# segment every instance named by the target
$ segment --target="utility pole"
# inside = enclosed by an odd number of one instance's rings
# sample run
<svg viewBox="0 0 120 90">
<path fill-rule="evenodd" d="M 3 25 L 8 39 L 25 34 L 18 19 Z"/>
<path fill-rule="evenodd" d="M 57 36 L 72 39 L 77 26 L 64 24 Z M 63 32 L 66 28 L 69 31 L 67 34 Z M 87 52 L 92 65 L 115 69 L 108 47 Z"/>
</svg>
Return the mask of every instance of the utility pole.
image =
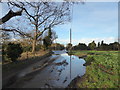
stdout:
<svg viewBox="0 0 120 90">
<path fill-rule="evenodd" d="M 72 67 L 71 64 L 72 66 L 71 62 L 72 64 L 71 60 L 71 56 L 72 44 L 72 28 L 73 16 L 73 4 L 71 5 L 72 13 L 71 11 L 72 17 L 71 21 L 72 19 L 71 23 L 70 34 L 70 44 L 71 46 L 69 51 L 70 55 L 70 80 L 71 78 L 71 71 L 72 73 L 71 68 Z"/>
<path fill-rule="evenodd" d="M 71 27 L 70 30 L 70 45 L 72 43 L 71 36 Z"/>
<path fill-rule="evenodd" d="M 71 53 L 72 45 L 70 48 L 70 53 L 69 51 L 70 55 L 70 80 L 71 78 Z M 70 46 L 72 41 L 71 36 L 71 27 L 70 29 Z"/>
</svg>

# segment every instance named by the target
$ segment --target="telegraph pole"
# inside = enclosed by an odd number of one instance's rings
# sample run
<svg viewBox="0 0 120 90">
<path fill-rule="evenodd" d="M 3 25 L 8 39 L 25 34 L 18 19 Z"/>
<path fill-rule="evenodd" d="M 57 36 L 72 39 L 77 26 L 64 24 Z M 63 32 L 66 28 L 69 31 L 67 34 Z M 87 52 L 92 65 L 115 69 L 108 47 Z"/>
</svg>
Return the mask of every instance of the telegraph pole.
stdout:
<svg viewBox="0 0 120 90">
<path fill-rule="evenodd" d="M 70 55 L 70 80 L 71 78 L 71 51 L 72 45 L 70 48 L 70 53 L 69 51 Z M 70 46 L 71 44 L 71 28 L 70 30 Z"/>
<path fill-rule="evenodd" d="M 70 31 L 70 45 L 72 45 L 72 21 L 71 22 L 71 26 Z M 71 46 L 69 51 L 70 55 L 70 80 L 71 78 L 71 71 L 72 73 L 71 68 L 71 52 L 72 46 Z M 71 5 L 72 13 L 71 11 L 72 15 L 71 20 L 74 18 L 73 17 L 73 4 Z"/>
<path fill-rule="evenodd" d="M 72 35 L 71 31 L 72 31 L 70 27 L 70 45 L 72 42 L 72 40 L 71 33 Z"/>
</svg>

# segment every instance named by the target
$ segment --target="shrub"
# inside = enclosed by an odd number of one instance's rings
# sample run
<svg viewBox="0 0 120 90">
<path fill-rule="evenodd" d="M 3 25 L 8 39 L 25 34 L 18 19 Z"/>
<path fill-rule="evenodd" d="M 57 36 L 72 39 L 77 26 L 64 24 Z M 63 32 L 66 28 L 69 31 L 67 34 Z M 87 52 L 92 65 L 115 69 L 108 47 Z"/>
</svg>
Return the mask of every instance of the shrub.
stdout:
<svg viewBox="0 0 120 90">
<path fill-rule="evenodd" d="M 23 52 L 22 48 L 20 44 L 9 43 L 7 46 L 6 51 L 7 57 L 10 58 L 11 61 L 14 62 L 16 61 L 19 56 L 20 58 L 21 53 Z"/>
<path fill-rule="evenodd" d="M 30 45 L 26 46 L 23 47 L 23 52 L 32 51 L 32 46 Z"/>
<path fill-rule="evenodd" d="M 37 44 L 35 48 L 37 52 L 38 51 L 40 50 L 42 46 L 39 44 L 38 45 Z"/>
<path fill-rule="evenodd" d="M 93 56 L 89 56 L 85 58 L 86 63 L 82 65 L 86 66 L 92 64 L 90 63 L 95 61 L 95 60 Z"/>
<path fill-rule="evenodd" d="M 85 60 L 91 62 L 95 61 L 94 57 L 92 56 L 87 56 L 89 57 L 85 58 Z"/>
<path fill-rule="evenodd" d="M 10 60 L 7 58 L 6 51 L 7 44 L 3 43 L 2 46 L 2 61 L 4 62 Z"/>
</svg>

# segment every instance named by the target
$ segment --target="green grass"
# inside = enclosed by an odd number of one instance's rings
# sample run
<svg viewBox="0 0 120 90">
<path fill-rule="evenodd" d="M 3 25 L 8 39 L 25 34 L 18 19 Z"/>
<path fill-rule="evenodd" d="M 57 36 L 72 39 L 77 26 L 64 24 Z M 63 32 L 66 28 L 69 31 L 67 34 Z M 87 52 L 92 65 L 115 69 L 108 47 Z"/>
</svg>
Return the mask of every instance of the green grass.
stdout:
<svg viewBox="0 0 120 90">
<path fill-rule="evenodd" d="M 94 61 L 90 64 L 92 65 L 88 65 L 86 68 L 86 74 L 82 77 L 85 79 L 81 82 L 79 82 L 77 83 L 78 87 L 83 88 L 120 88 L 120 84 L 119 86 L 118 81 L 119 77 L 118 72 L 120 72 L 120 68 L 118 66 L 118 51 L 74 51 L 73 50 L 74 54 L 79 56 L 79 54 L 85 54 L 87 55 L 86 62 L 87 61 L 89 61 L 89 59 L 87 59 L 87 58 L 92 57 L 94 58 Z M 91 53 L 95 53 L 93 54 L 91 56 Z"/>
</svg>

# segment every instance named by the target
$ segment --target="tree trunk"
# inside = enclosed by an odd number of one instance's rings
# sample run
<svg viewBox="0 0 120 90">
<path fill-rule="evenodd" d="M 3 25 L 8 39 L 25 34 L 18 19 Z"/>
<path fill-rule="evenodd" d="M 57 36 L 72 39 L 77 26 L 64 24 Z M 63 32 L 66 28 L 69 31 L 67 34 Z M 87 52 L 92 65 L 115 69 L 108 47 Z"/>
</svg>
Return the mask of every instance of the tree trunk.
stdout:
<svg viewBox="0 0 120 90">
<path fill-rule="evenodd" d="M 34 35 L 34 37 L 32 45 L 32 53 L 36 52 L 35 51 L 36 44 L 37 40 L 37 30 L 35 30 Z"/>
<path fill-rule="evenodd" d="M 36 40 L 34 38 L 32 46 L 32 53 L 36 52 L 35 51 L 36 44 Z"/>
<path fill-rule="evenodd" d="M 35 27 L 36 27 L 34 34 L 33 44 L 32 49 L 32 53 L 36 52 L 35 51 L 36 44 L 37 40 L 37 36 L 38 28 L 38 23 L 37 23 L 36 23 Z M 36 22 L 39 22 L 37 20 L 36 20 Z"/>
<path fill-rule="evenodd" d="M 32 53 L 36 52 L 35 51 L 36 43 L 37 43 L 37 39 L 38 27 L 38 16 L 35 21 L 35 28 L 34 37 L 32 49 Z"/>
</svg>

